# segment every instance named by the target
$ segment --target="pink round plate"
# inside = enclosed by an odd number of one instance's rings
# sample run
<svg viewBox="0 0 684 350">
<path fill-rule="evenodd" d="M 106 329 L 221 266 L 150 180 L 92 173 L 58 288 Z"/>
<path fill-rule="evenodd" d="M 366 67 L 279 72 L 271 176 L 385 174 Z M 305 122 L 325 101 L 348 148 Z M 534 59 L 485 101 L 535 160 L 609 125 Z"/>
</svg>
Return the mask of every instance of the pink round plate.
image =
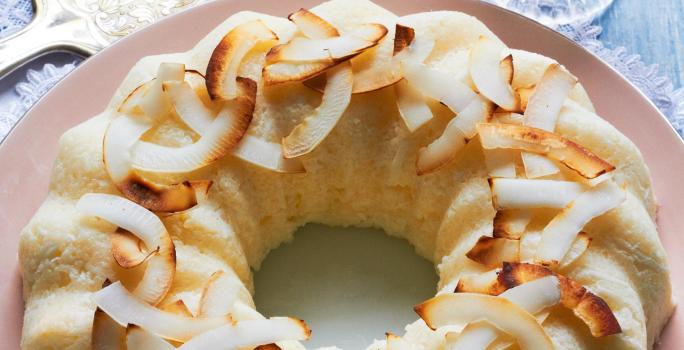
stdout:
<svg viewBox="0 0 684 350">
<path fill-rule="evenodd" d="M 254 1 L 242 0 L 227 0 L 206 4 L 170 17 L 124 38 L 88 60 L 63 80 L 34 106 L 0 147 L 0 265 L 0 309 L 3 315 L 0 319 L 0 342 L 3 349 L 18 348 L 23 318 L 23 304 L 21 296 L 21 279 L 17 261 L 17 248 L 19 233 L 46 196 L 51 168 L 57 151 L 58 139 L 67 129 L 100 112 L 132 65 L 143 56 L 187 50 L 218 24 L 233 13 L 243 10 L 250 10 L 283 16 L 297 8 L 315 6 L 320 0 L 287 1 L 269 0 Z M 652 173 L 655 193 L 659 203 L 658 222 L 661 238 L 669 255 L 674 291 L 684 290 L 684 217 L 681 209 L 684 204 L 684 187 L 681 182 L 684 175 L 684 144 L 653 104 L 632 85 L 614 70 L 595 56 L 564 37 L 526 18 L 483 2 L 472 0 L 451 1 L 447 0 L 402 1 L 377 0 L 381 5 L 400 15 L 430 10 L 457 10 L 476 16 L 511 47 L 537 52 L 556 59 L 577 75 L 588 91 L 599 113 L 635 142 L 643 154 Z M 660 349 L 684 349 L 684 311 L 678 310 L 663 334 Z"/>
</svg>

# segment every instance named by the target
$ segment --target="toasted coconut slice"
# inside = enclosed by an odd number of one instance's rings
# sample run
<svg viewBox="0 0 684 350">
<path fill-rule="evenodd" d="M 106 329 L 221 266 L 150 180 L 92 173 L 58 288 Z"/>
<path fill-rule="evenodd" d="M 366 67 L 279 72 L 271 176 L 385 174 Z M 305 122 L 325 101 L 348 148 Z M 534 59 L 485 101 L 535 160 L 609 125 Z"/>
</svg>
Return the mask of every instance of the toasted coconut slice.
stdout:
<svg viewBox="0 0 684 350">
<path fill-rule="evenodd" d="M 549 337 L 534 317 L 523 309 L 507 299 L 488 295 L 465 293 L 457 293 L 453 294 L 444 294 L 433 298 L 415 307 L 415 310 L 432 330 L 448 325 L 464 325 L 476 321 L 484 320 L 517 339 L 521 348 L 531 350 L 553 349 L 553 345 Z"/>
<path fill-rule="evenodd" d="M 145 116 L 153 120 L 157 120 L 165 115 L 169 112 L 171 107 L 168 98 L 162 89 L 163 82 L 170 81 L 183 81 L 185 74 L 185 65 L 178 63 L 160 63 L 156 77 L 151 83 L 149 87 L 145 92 L 143 97 L 139 102 L 139 107 Z"/>
<path fill-rule="evenodd" d="M 532 218 L 530 211 L 526 210 L 507 210 L 505 211 L 497 211 L 493 224 L 493 236 L 495 237 L 513 239 L 520 239 L 526 229 Z"/>
<path fill-rule="evenodd" d="M 185 292 L 181 292 L 176 294 L 175 299 L 178 306 L 182 306 L 178 302 L 180 301 L 186 310 L 191 315 L 195 317 L 199 315 L 199 303 L 201 295 L 192 291 L 187 291 Z M 185 314 L 185 311 L 182 312 Z"/>
<path fill-rule="evenodd" d="M 232 322 L 229 316 L 210 318 L 196 318 L 186 317 L 159 310 L 139 299 L 125 289 L 120 282 L 116 282 L 93 294 L 93 298 L 96 304 L 118 323 L 122 325 L 133 324 L 138 325 L 149 332 L 170 340 L 185 342 L 197 335 Z"/>
<path fill-rule="evenodd" d="M 169 110 L 171 106 L 167 95 L 163 91 L 162 86 L 164 82 L 174 82 L 183 81 L 186 70 L 184 65 L 179 63 L 161 63 L 158 69 L 156 77 L 136 87 L 122 102 L 118 108 L 118 112 L 133 115 L 145 115 L 151 120 L 156 120 L 160 117 L 164 116 Z"/>
<path fill-rule="evenodd" d="M 280 62 L 272 63 L 264 67 L 262 73 L 266 85 L 270 85 L 287 82 L 296 81 L 302 81 L 315 76 L 324 71 L 346 60 L 351 59 L 351 56 L 337 60 L 331 59 L 322 61 L 304 62 Z M 302 9 L 289 17 L 300 29 L 307 37 L 315 39 L 322 39 L 331 38 L 339 36 L 339 32 L 329 23 L 321 18 L 310 12 Z"/>
<path fill-rule="evenodd" d="M 133 173 L 121 182 L 115 184 L 120 191 L 129 199 L 152 211 L 159 212 L 176 212 L 188 209 L 196 205 L 199 197 L 208 190 L 212 183 L 210 180 L 185 181 L 179 184 L 167 185 L 156 184 L 142 177 L 135 173 Z"/>
<path fill-rule="evenodd" d="M 517 348 L 515 339 L 502 332 L 499 332 L 499 336 L 486 350 L 507 350 Z M 550 312 L 546 311 L 534 316 L 537 318 L 538 323 L 542 324 Z"/>
<path fill-rule="evenodd" d="M 491 268 L 501 265 L 502 262 L 507 261 L 511 261 L 515 262 L 519 261 L 519 241 L 513 239 L 489 237 L 490 236 L 481 236 L 474 246 L 466 254 L 467 258 Z"/>
<path fill-rule="evenodd" d="M 122 102 L 119 106 L 117 110 L 118 112 L 133 115 L 141 115 L 144 113 L 141 107 L 142 101 L 147 92 L 156 80 L 157 79 L 153 79 L 138 86 L 132 91 L 127 96 Z"/>
<path fill-rule="evenodd" d="M 433 50 L 435 45 L 435 40 L 424 36 L 418 37 L 412 36 L 410 41 L 408 41 L 410 34 L 413 30 L 412 28 L 403 26 L 397 23 L 395 30 L 395 49 L 401 48 L 401 50 L 395 51 L 393 53 L 394 57 L 393 62 L 410 61 L 417 64 L 424 63 Z M 398 48 L 396 43 L 398 39 L 400 43 Z M 401 42 L 406 42 L 406 46 Z"/>
<path fill-rule="evenodd" d="M 393 33 L 388 33 L 379 46 L 369 50 L 351 60 L 354 78 L 353 94 L 376 90 L 399 82 L 403 76 L 400 62 L 404 60 L 410 60 L 421 64 L 430 54 L 434 46 L 434 40 L 422 37 L 418 38 L 414 37 L 409 43 L 407 35 L 411 28 L 396 24 L 394 30 L 395 44 L 388 39 Z M 311 88 L 322 92 L 325 84 L 324 75 L 304 81 L 305 85 Z M 391 21 L 385 21 L 388 26 Z M 401 51 L 395 51 L 401 48 Z"/>
<path fill-rule="evenodd" d="M 386 47 L 388 40 L 381 41 L 388 35 L 387 27 L 379 23 L 366 24 L 340 36 L 329 23 L 311 13 L 299 11 L 297 16 L 289 16 L 298 26 L 304 22 L 300 29 L 311 39 L 329 43 L 334 42 L 344 43 L 344 50 L 304 50 L 300 47 L 296 50 L 291 50 L 289 55 L 283 54 L 281 48 L 276 49 L 270 53 L 270 62 L 276 62 L 266 66 L 263 71 L 264 78 L 267 85 L 291 81 L 300 81 L 313 77 L 330 68 L 347 60 L 357 57 L 363 57 L 354 61 L 353 92 L 363 92 L 377 89 L 391 84 L 401 79 L 400 75 L 392 76 L 391 82 L 386 82 L 388 73 L 384 72 L 387 63 L 380 66 L 375 65 L 376 53 L 387 51 Z M 325 84 L 322 79 L 315 79 L 306 84 L 320 92 Z M 293 58 L 313 58 L 313 61 L 282 62 Z M 308 39 L 295 40 L 296 45 L 300 46 Z M 309 55 L 312 51 L 317 53 L 313 56 Z M 300 57 L 303 52 L 308 57 Z M 388 55 L 391 59 L 391 46 Z M 362 45 L 354 45 L 352 41 L 357 43 Z M 363 44 L 359 39 L 366 40 Z"/>
<path fill-rule="evenodd" d="M 410 83 L 421 91 L 425 96 L 439 101 L 443 103 L 454 112 L 458 113 L 466 108 L 476 97 L 476 93 L 471 90 L 466 84 L 453 78 L 449 73 L 428 67 L 413 60 L 403 60 L 402 65 L 404 76 Z"/>
<path fill-rule="evenodd" d="M 425 99 L 421 92 L 412 86 L 404 79 L 403 79 L 394 85 L 394 89 L 396 98 L 397 106 L 401 117 L 408 130 L 412 132 L 424 125 L 432 119 L 433 115 L 425 100 Z"/>
<path fill-rule="evenodd" d="M 380 24 L 374 23 L 369 23 L 358 26 L 343 35 L 317 39 L 309 38 L 296 38 L 287 43 L 273 47 L 266 56 L 266 60 L 270 63 L 282 61 L 327 61 L 347 58 L 358 54 L 378 44 L 387 33 L 387 28 Z"/>
<path fill-rule="evenodd" d="M 368 23 L 359 25 L 344 33 L 342 36 L 350 35 L 356 37 L 363 39 L 374 42 L 379 41 L 385 38 L 388 34 L 388 30 L 386 26 L 380 23 Z"/>
<path fill-rule="evenodd" d="M 106 314 L 103 310 L 97 308 L 94 315 L 92 331 L 91 344 L 93 350 L 126 350 L 126 329 L 120 325 Z"/>
<path fill-rule="evenodd" d="M 397 105 L 403 119 L 409 130 L 412 132 L 432 119 L 433 115 L 426 103 L 425 97 L 420 90 L 413 86 L 405 79 L 398 82 L 395 86 L 395 93 L 397 97 Z M 409 60 L 415 63 L 421 63 L 425 60 L 432 50 L 434 46 L 434 40 L 415 39 L 413 29 L 408 27 L 397 24 L 395 31 L 395 42 L 393 63 L 398 65 L 402 60 L 407 61 Z"/>
<path fill-rule="evenodd" d="M 273 45 L 277 44 L 278 38 L 261 20 L 255 20 L 238 25 L 225 35 L 213 51 L 206 70 L 206 81 L 207 89 L 212 99 L 229 100 L 240 96 L 242 91 L 237 74 L 241 62 L 248 52 L 254 48 L 257 44 L 266 43 Z"/>
<path fill-rule="evenodd" d="M 535 314 L 547 308 L 555 305 L 559 303 L 561 299 L 561 288 L 559 280 L 556 276 L 551 275 L 545 277 L 524 283 L 503 292 L 499 296 L 507 299 L 519 306 L 531 314 Z"/>
<path fill-rule="evenodd" d="M 525 125 L 549 131 L 554 131 L 556 126 L 557 119 L 564 102 L 570 92 L 577 82 L 577 78 L 570 73 L 559 64 L 551 64 L 546 70 L 536 88 L 530 98 L 524 113 L 525 119 Z"/>
<path fill-rule="evenodd" d="M 541 311 L 535 314 L 536 320 L 537 318 L 538 323 L 543 324 L 548 317 L 549 315 L 550 317 L 551 310 L 543 310 L 545 311 Z"/>
<path fill-rule="evenodd" d="M 524 113 L 525 120 L 524 125 L 552 132 L 554 131 L 561 108 L 570 91 L 577 82 L 577 78 L 575 77 L 558 64 L 552 64 L 546 70 L 534 92 L 530 97 Z M 526 172 L 527 178 L 535 178 L 555 174 L 560 171 L 556 165 L 548 159 L 536 154 L 523 153 L 522 157 Z"/>
<path fill-rule="evenodd" d="M 232 314 L 233 318 L 238 321 L 253 320 L 265 320 L 266 318 L 257 311 L 255 310 L 253 305 L 248 305 L 242 301 L 237 301 L 233 307 Z M 289 340 L 291 341 L 283 341 L 276 344 L 269 344 L 263 345 L 263 350 L 276 350 L 280 348 L 287 349 L 293 348 L 298 349 L 303 347 L 298 341 Z M 258 347 L 254 349 L 261 349 Z"/>
<path fill-rule="evenodd" d="M 132 171 L 131 164 L 130 149 L 144 133 L 151 129 L 152 124 L 146 121 L 132 118 L 124 115 L 114 118 L 110 123 L 105 133 L 103 144 L 103 158 L 107 172 L 115 183 L 119 183 L 129 176 Z"/>
<path fill-rule="evenodd" d="M 520 87 L 516 88 L 515 92 L 519 102 L 519 112 L 523 112 L 524 113 L 526 111 L 529 100 L 534 92 L 536 86 L 533 86 L 529 87 Z"/>
<path fill-rule="evenodd" d="M 494 206 L 497 210 L 516 209 L 547 208 L 563 208 L 583 193 L 588 188 L 576 182 L 552 180 L 513 179 L 499 178 L 495 179 L 490 179 L 490 185 L 492 193 L 492 198 Z"/>
<path fill-rule="evenodd" d="M 496 104 L 507 111 L 512 111 L 516 110 L 517 103 L 515 94 L 509 82 L 509 77 L 512 73 L 512 57 L 510 61 L 510 72 L 500 69 L 502 63 L 501 58 L 501 54 L 506 48 L 489 38 L 482 36 L 470 51 L 469 70 L 473 81 L 479 92 Z M 504 65 L 509 61 L 504 59 Z"/>
<path fill-rule="evenodd" d="M 143 207 L 122 197 L 106 194 L 89 193 L 82 196 L 76 206 L 78 210 L 85 214 L 99 217 L 132 233 L 142 240 L 146 247 L 152 247 L 152 250 L 159 250 L 148 261 L 144 275 L 134 290 L 134 294 L 152 305 L 158 304 L 164 297 L 170 288 L 174 278 L 176 263 L 174 244 L 160 219 L 155 215 Z"/>
<path fill-rule="evenodd" d="M 269 319 L 241 321 L 214 329 L 204 333 L 194 338 L 182 345 L 179 349 L 186 350 L 191 350 L 196 349 L 201 350 L 218 348 L 219 349 L 239 349 L 244 347 L 268 344 L 289 340 L 305 340 L 310 337 L 311 331 L 303 321 L 291 318 L 281 317 L 274 317 Z"/>
<path fill-rule="evenodd" d="M 483 153 L 485 157 L 485 163 L 490 177 L 513 178 L 517 177 L 516 165 L 517 161 L 520 157 L 520 152 L 516 150 L 504 149 L 484 149 Z M 496 123 L 522 125 L 524 121 L 524 116 L 521 114 L 510 112 L 497 112 L 492 115 L 491 121 Z"/>
<path fill-rule="evenodd" d="M 282 173 L 305 173 L 306 171 L 300 159 L 289 159 L 284 157 L 281 144 L 267 141 L 255 136 L 249 135 L 245 135 L 239 144 L 233 152 L 234 156 L 250 163 L 266 169 Z"/>
<path fill-rule="evenodd" d="M 604 300 L 591 292 L 587 291 L 582 297 L 573 311 L 589 328 L 591 333 L 595 337 L 601 337 L 621 333 L 622 329 L 609 306 Z"/>
<path fill-rule="evenodd" d="M 575 77 L 558 64 L 552 64 L 546 70 L 539 83 L 529 97 L 524 110 L 525 121 L 524 125 L 541 129 L 552 132 L 555 130 L 556 123 L 562 106 L 570 91 L 577 82 L 577 78 Z M 536 154 L 523 153 L 522 157 L 524 164 L 527 178 L 534 178 L 546 176 L 558 173 L 560 170 L 553 162 L 548 159 Z"/>
<path fill-rule="evenodd" d="M 504 262 L 502 268 L 498 275 L 499 282 L 503 284 L 508 289 L 513 288 L 525 283 L 549 276 L 557 276 L 561 284 L 561 304 L 573 306 L 577 304 L 577 292 L 571 291 L 577 288 L 568 288 L 568 284 L 571 280 L 554 272 L 550 269 L 544 266 L 530 263 L 512 263 Z"/>
<path fill-rule="evenodd" d="M 222 271 L 218 271 L 213 273 L 205 285 L 202 292 L 199 305 L 199 316 L 207 317 L 227 315 L 231 313 L 236 301 L 241 300 L 251 300 L 251 296 L 249 292 L 237 278 L 232 278 Z"/>
<path fill-rule="evenodd" d="M 456 293 L 474 293 L 494 295 L 498 295 L 508 289 L 500 283 L 498 279 L 498 268 L 484 273 L 478 274 L 469 274 L 460 277 L 458 282 L 454 291 Z"/>
<path fill-rule="evenodd" d="M 505 81 L 510 85 L 512 84 L 514 76 L 514 69 L 513 58 L 512 54 L 510 54 L 500 61 L 499 66 L 501 73 L 501 74 L 504 78 Z"/>
<path fill-rule="evenodd" d="M 500 268 L 481 274 L 467 275 L 461 278 L 456 288 L 455 293 L 472 293 L 493 295 L 497 295 L 507 299 L 533 314 L 558 303 L 561 296 L 560 292 L 558 279 L 553 274 L 545 275 L 540 275 L 536 278 L 546 277 L 543 279 L 527 279 L 524 283 L 518 280 L 514 283 L 509 282 L 500 276 Z M 517 266 L 516 263 L 503 262 L 503 266 Z"/>
<path fill-rule="evenodd" d="M 488 121 L 491 118 L 494 108 L 491 102 L 484 98 L 480 95 L 476 95 L 466 108 L 459 112 L 457 116 L 453 120 L 457 127 L 462 130 L 466 137 L 470 139 L 477 135 L 477 124 Z"/>
<path fill-rule="evenodd" d="M 238 84 L 239 93 L 237 97 L 224 106 L 213 121 L 206 134 L 202 135 L 198 141 L 190 145 L 179 147 L 168 147 L 141 141 L 137 142 L 133 149 L 133 164 L 136 168 L 148 171 L 166 173 L 181 173 L 193 171 L 209 164 L 229 153 L 240 141 L 244 135 L 252 119 L 256 100 L 256 83 L 250 79 L 238 77 Z"/>
<path fill-rule="evenodd" d="M 493 178 L 514 178 L 517 176 L 516 163 L 516 159 L 520 157 L 520 152 L 516 150 L 504 149 L 484 149 L 483 152 L 485 159 L 485 164 L 487 168 L 489 176 Z"/>
<path fill-rule="evenodd" d="M 394 334 L 388 332 L 386 335 L 386 350 L 412 350 L 416 348 L 406 340 L 401 337 Z"/>
<path fill-rule="evenodd" d="M 166 62 L 159 65 L 158 70 L 156 76 L 156 83 L 159 84 L 157 88 L 161 89 L 161 83 L 169 81 L 183 81 L 185 77 L 186 72 L 185 65 L 181 63 Z"/>
<path fill-rule="evenodd" d="M 564 276 L 555 273 L 546 267 L 538 265 L 525 263 L 504 263 L 501 273 L 499 275 L 500 282 L 510 288 L 514 287 L 527 282 L 553 275 L 557 276 L 560 283 L 561 293 L 561 298 L 560 303 L 564 306 L 573 310 L 574 314 L 582 320 L 589 328 L 593 337 L 601 337 L 619 333 L 622 331 L 620 326 L 611 309 L 603 299 L 597 296 L 578 283 Z"/>
<path fill-rule="evenodd" d="M 615 167 L 600 158 L 587 149 L 575 143 L 556 134 L 539 129 L 522 126 L 502 124 L 481 123 L 477 126 L 483 147 L 487 149 L 505 148 L 510 149 L 517 149 L 542 155 L 562 163 L 582 176 L 588 179 L 592 179 L 615 169 Z"/>
<path fill-rule="evenodd" d="M 157 251 L 148 261 L 145 273 L 133 292 L 136 296 L 153 305 L 157 305 L 164 297 L 171 287 L 176 270 L 176 249 L 164 225 L 158 217 L 143 207 L 124 198 L 108 194 L 98 193 L 87 193 L 81 197 L 76 205 L 77 209 L 85 214 L 99 217 L 132 233 L 145 243 L 145 247 L 151 247 Z"/>
<path fill-rule="evenodd" d="M 491 103 L 479 95 L 475 95 L 469 104 L 453 119 L 448 123 L 442 135 L 430 144 L 419 151 L 417 161 L 417 174 L 421 175 L 436 171 L 454 159 L 465 145 L 467 141 L 476 135 L 476 125 L 489 119 L 493 109 Z"/>
<path fill-rule="evenodd" d="M 566 207 L 543 229 L 541 241 L 537 250 L 536 260 L 545 264 L 555 265 L 559 263 L 570 249 L 578 234 L 589 221 L 620 205 L 626 198 L 625 191 L 612 180 L 602 183 L 584 192 Z"/>
<path fill-rule="evenodd" d="M 556 174 L 560 172 L 560 168 L 551 160 L 541 155 L 532 153 L 523 152 L 521 154 L 525 171 L 526 177 L 530 179 L 538 178 L 551 175 Z"/>
<path fill-rule="evenodd" d="M 160 337 L 147 331 L 136 325 L 129 325 L 126 330 L 126 342 L 127 350 L 174 350 L 175 347 Z"/>
<path fill-rule="evenodd" d="M 237 300 L 233 306 L 232 314 L 231 315 L 235 321 L 252 320 L 257 319 L 261 320 L 266 318 L 254 308 L 253 304 L 249 305 L 241 300 Z"/>
<path fill-rule="evenodd" d="M 563 257 L 559 264 L 560 269 L 567 267 L 583 255 L 589 247 L 592 240 L 586 232 L 580 232 L 575 239 L 567 253 Z"/>
<path fill-rule="evenodd" d="M 448 123 L 442 135 L 426 147 L 421 149 L 418 154 L 417 163 L 417 172 L 419 176 L 439 169 L 448 163 L 456 157 L 467 141 L 476 135 L 476 125 L 480 122 L 486 121 L 492 113 L 493 107 L 490 102 L 478 95 L 476 95 L 466 108 L 461 111 L 457 116 Z"/>
<path fill-rule="evenodd" d="M 501 294 L 500 297 L 507 299 L 531 314 L 537 314 L 537 320 L 540 325 L 546 318 L 549 312 L 540 312 L 543 310 L 559 303 L 561 296 L 559 281 L 555 276 L 548 276 L 543 278 L 514 287 Z M 485 322 L 470 323 L 460 334 L 451 341 L 452 349 L 485 349 L 502 335 L 494 326 Z M 512 344 L 512 342 L 503 340 L 499 343 L 507 343 Z"/>
<path fill-rule="evenodd" d="M 127 269 L 135 267 L 141 264 L 159 252 L 159 246 L 148 252 L 144 247 L 144 243 L 133 234 L 123 229 L 119 228 L 111 235 L 112 254 L 116 262 L 123 268 Z"/>
<path fill-rule="evenodd" d="M 140 137 L 152 127 L 150 123 L 124 115 L 117 117 L 111 121 L 106 131 L 103 143 L 103 158 L 107 172 L 116 186 L 126 197 L 148 209 L 159 212 L 172 212 L 185 210 L 197 204 L 196 194 L 200 191 L 206 190 L 212 181 L 194 181 L 171 185 L 163 185 L 154 183 L 138 175 L 132 168 L 131 150 Z"/>
<path fill-rule="evenodd" d="M 323 19 L 305 9 L 301 9 L 288 17 L 300 30 L 306 37 L 314 39 L 322 39 L 336 37 L 340 35 L 339 31 L 331 24 Z M 269 68 L 269 74 L 277 75 L 280 74 L 273 83 L 278 83 L 280 79 L 285 79 L 285 81 L 293 81 L 302 80 L 316 75 L 317 73 L 301 78 L 289 79 L 284 72 L 288 70 L 296 71 L 295 76 L 299 76 L 308 70 L 315 72 L 320 72 L 326 69 L 328 62 L 310 62 L 306 64 L 300 64 L 299 67 L 296 63 L 284 62 L 279 64 L 275 64 L 274 67 Z M 325 86 L 325 75 L 321 74 L 314 78 L 304 81 L 305 85 L 322 93 Z M 311 66 L 318 64 L 322 66 Z"/>
<path fill-rule="evenodd" d="M 294 62 L 292 63 L 319 61 L 334 64 L 334 58 L 341 59 L 358 53 L 373 44 L 360 38 L 349 36 L 344 37 L 339 36 L 329 38 L 317 39 L 302 37 L 293 38 L 289 42 L 272 47 L 266 56 L 266 64 L 281 62 Z"/>
<path fill-rule="evenodd" d="M 169 302 L 160 307 L 161 310 L 179 315 L 186 317 L 194 317 L 193 313 L 190 310 L 183 300 L 179 299 L 175 299 L 177 300 Z M 224 316 L 222 315 L 216 315 L 219 316 Z"/>
<path fill-rule="evenodd" d="M 445 337 L 446 341 L 444 348 L 444 350 L 459 350 L 463 349 L 474 350 L 486 350 L 492 342 L 496 340 L 501 333 L 492 325 L 485 321 L 481 321 L 477 322 L 469 323 L 460 333 L 452 332 L 447 333 Z"/>
<path fill-rule="evenodd" d="M 282 156 L 282 149 L 280 144 L 269 142 L 257 137 L 249 135 L 244 135 L 239 144 L 233 152 L 234 156 L 261 167 L 278 172 L 289 173 L 299 173 L 306 172 L 300 160 L 288 160 Z M 185 96 L 181 97 L 175 97 L 173 92 L 169 91 L 172 100 L 176 101 L 184 99 L 186 105 L 182 109 L 185 113 L 178 110 L 178 103 L 176 103 L 177 112 L 188 126 L 201 135 L 204 135 L 209 129 L 213 120 L 213 110 L 206 107 L 197 95 L 187 83 L 171 85 L 182 89 Z M 192 112 L 197 109 L 197 113 Z"/>
<path fill-rule="evenodd" d="M 492 116 L 492 122 L 504 124 L 523 125 L 524 121 L 524 115 L 522 114 L 511 112 L 495 112 Z"/>
<path fill-rule="evenodd" d="M 239 144 L 233 152 L 233 155 L 243 160 L 266 169 L 284 173 L 303 173 L 305 170 L 300 160 L 293 160 L 284 158 L 282 154 L 282 148 L 280 144 L 266 141 L 258 137 L 249 135 L 244 135 Z M 177 112 L 186 124 L 199 134 L 204 135 L 209 129 L 215 114 L 211 108 L 207 108 L 197 95 L 187 83 L 178 83 L 174 82 L 170 85 L 181 89 L 184 96 L 176 97 L 176 93 L 181 94 L 181 92 L 175 92 L 170 89 L 167 90 L 171 98 L 175 103 Z M 186 103 L 179 111 L 179 103 Z"/>
<path fill-rule="evenodd" d="M 419 150 L 416 162 L 416 171 L 419 176 L 427 174 L 438 170 L 451 162 L 456 156 L 460 150 L 464 148 L 467 142 L 466 135 L 452 122 L 456 120 L 454 118 L 446 127 L 442 135 L 426 147 L 424 147 Z"/>
<path fill-rule="evenodd" d="M 271 343 L 271 344 L 260 345 L 254 348 L 254 350 L 281 350 L 282 348 L 276 344 L 275 343 Z"/>
<path fill-rule="evenodd" d="M 331 24 L 320 17 L 305 9 L 301 9 L 287 16 L 289 20 L 296 24 L 300 31 L 306 36 L 310 38 L 316 39 L 331 38 L 329 37 L 339 36 L 338 30 Z"/>
<path fill-rule="evenodd" d="M 290 134 L 283 139 L 283 153 L 286 158 L 294 158 L 309 153 L 324 140 L 337 123 L 349 104 L 351 99 L 352 85 L 352 70 L 350 64 L 346 63 L 332 69 L 328 73 L 328 79 L 321 103 L 312 114 L 308 116 L 298 125 L 294 129 Z"/>
<path fill-rule="evenodd" d="M 336 62 L 333 60 L 328 61 L 300 62 L 278 62 L 265 66 L 262 71 L 263 78 L 266 85 L 272 85 L 289 82 L 302 81 L 313 77 L 319 74 L 341 62 Z"/>
<path fill-rule="evenodd" d="M 393 40 L 396 21 L 391 17 L 390 19 L 383 19 L 382 23 L 390 30 L 384 39 L 375 47 L 353 58 L 351 62 L 354 73 L 353 93 L 362 93 L 377 90 L 393 84 L 397 82 L 402 78 L 400 62 L 393 60 L 394 44 Z"/>
<path fill-rule="evenodd" d="M 395 56 L 410 45 L 413 41 L 415 37 L 415 32 L 413 28 L 396 23 L 395 30 L 393 53 L 393 56 Z"/>
<path fill-rule="evenodd" d="M 536 256 L 536 252 L 540 241 L 541 241 L 541 232 L 527 232 L 521 237 L 520 242 L 520 262 L 534 262 Z"/>
<path fill-rule="evenodd" d="M 216 115 L 215 110 L 206 106 L 197 94 L 194 88 L 186 81 L 163 82 L 162 87 L 168 96 L 178 115 L 182 119 L 184 123 L 199 135 L 203 135 L 207 133 Z"/>
<path fill-rule="evenodd" d="M 500 295 L 500 297 L 505 298 L 522 308 L 530 314 L 536 314 L 542 310 L 558 303 L 561 296 L 559 282 L 555 276 L 549 276 L 526 283 L 510 289 Z M 447 336 L 447 349 L 464 349 L 475 350 L 480 349 L 484 350 L 498 338 L 500 333 L 496 328 L 486 322 L 477 322 L 468 324 L 459 335 Z"/>
<path fill-rule="evenodd" d="M 605 181 L 614 179 L 613 178 L 611 173 L 606 173 L 604 174 L 599 176 L 592 179 L 588 179 L 582 178 L 583 182 L 591 187 L 594 187 L 600 184 Z"/>
</svg>

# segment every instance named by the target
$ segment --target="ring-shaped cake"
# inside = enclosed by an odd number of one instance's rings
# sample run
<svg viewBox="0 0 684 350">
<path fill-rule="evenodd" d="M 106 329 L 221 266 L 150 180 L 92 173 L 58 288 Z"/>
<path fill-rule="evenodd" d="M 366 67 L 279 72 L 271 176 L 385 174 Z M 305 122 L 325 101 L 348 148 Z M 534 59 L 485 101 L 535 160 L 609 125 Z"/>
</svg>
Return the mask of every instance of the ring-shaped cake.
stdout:
<svg viewBox="0 0 684 350">
<path fill-rule="evenodd" d="M 596 113 L 578 79 L 553 59 L 508 47 L 478 19 L 459 12 L 435 11 L 399 17 L 366 0 L 334 0 L 283 18 L 250 12 L 234 14 L 187 52 L 144 57 L 133 67 L 103 112 L 63 134 L 47 199 L 21 234 L 20 255 L 26 305 L 22 343 L 23 349 L 174 349 L 301 348 L 310 331 L 303 321 L 291 318 L 265 318 L 253 309 L 251 269 L 257 269 L 270 250 L 291 239 L 295 229 L 309 222 L 343 226 L 377 227 L 412 244 L 418 254 L 435 263 L 440 279 L 436 297 L 414 307 L 420 318 L 400 336 L 390 334 L 370 345 L 370 349 L 500 349 L 514 347 L 538 349 L 651 349 L 673 310 L 668 266 L 655 224 L 655 207 L 648 169 L 635 145 Z"/>
</svg>

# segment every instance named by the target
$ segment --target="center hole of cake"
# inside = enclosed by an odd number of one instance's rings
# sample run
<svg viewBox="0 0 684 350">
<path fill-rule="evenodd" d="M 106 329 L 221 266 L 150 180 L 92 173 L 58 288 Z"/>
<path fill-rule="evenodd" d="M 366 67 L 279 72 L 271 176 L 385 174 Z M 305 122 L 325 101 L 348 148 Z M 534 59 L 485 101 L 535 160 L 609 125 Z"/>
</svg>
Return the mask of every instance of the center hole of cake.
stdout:
<svg viewBox="0 0 684 350">
<path fill-rule="evenodd" d="M 297 231 L 292 242 L 285 244 L 269 253 L 259 271 L 255 273 L 256 305 L 258 310 L 267 316 L 290 316 L 304 319 L 313 331 L 311 339 L 304 344 L 308 349 L 332 345 L 345 349 L 364 349 L 375 339 L 384 339 L 386 331 L 402 335 L 406 325 L 415 321 L 418 317 L 413 310 L 413 306 L 433 296 L 436 288 L 437 276 L 432 263 L 418 256 L 407 241 L 387 236 L 382 230 L 372 229 L 331 227 L 317 224 L 308 224 Z"/>
</svg>

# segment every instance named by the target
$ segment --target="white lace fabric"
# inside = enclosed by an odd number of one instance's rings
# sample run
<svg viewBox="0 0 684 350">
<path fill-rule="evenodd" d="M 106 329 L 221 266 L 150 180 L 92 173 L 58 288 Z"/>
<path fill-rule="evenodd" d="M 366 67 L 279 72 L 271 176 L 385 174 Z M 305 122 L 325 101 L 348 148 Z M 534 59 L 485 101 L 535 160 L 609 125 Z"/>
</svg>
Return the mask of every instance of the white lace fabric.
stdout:
<svg viewBox="0 0 684 350">
<path fill-rule="evenodd" d="M 625 48 L 621 47 L 611 49 L 605 46 L 599 39 L 602 27 L 587 23 L 582 24 L 568 24 L 553 28 L 594 53 L 618 70 L 622 74 L 648 96 L 669 120 L 680 135 L 684 137 L 684 88 L 675 90 L 670 79 L 660 74 L 657 65 L 646 65 L 638 55 L 629 53 Z M 10 130 L 32 105 L 63 77 L 77 66 L 80 61 L 73 62 L 57 66 L 49 63 L 37 70 L 32 69 L 27 71 L 25 79 L 14 86 L 14 95 L 11 100 L 0 107 L 0 142 Z M 31 0 L 0 0 L 0 39 L 18 31 L 29 23 L 33 15 Z M 545 0 L 543 6 L 564 6 L 565 0 Z M 516 0 L 510 2 L 518 4 L 522 2 Z"/>
<path fill-rule="evenodd" d="M 612 49 L 606 47 L 599 39 L 602 29 L 599 25 L 583 24 L 572 24 L 560 26 L 554 29 L 592 52 L 611 65 L 645 94 L 660 110 L 668 119 L 680 136 L 684 137 L 684 88 L 675 89 L 672 82 L 668 77 L 661 75 L 656 64 L 648 65 L 643 62 L 639 55 L 630 53 L 623 47 Z"/>
<path fill-rule="evenodd" d="M 0 4 L 0 38 L 10 35 L 18 31 L 27 25 L 33 17 L 33 11 L 31 1 L 27 0 L 3 0 Z"/>
</svg>

